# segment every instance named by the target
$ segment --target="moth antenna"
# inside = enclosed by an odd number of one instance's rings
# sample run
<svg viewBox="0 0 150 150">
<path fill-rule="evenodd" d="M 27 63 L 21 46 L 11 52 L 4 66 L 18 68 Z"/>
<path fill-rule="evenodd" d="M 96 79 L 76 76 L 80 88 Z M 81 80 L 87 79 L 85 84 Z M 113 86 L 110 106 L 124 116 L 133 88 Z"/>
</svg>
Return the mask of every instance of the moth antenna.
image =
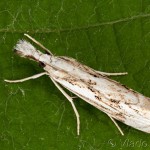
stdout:
<svg viewBox="0 0 150 150">
<path fill-rule="evenodd" d="M 39 46 L 47 52 L 47 54 L 51 55 L 52 57 L 53 55 L 50 50 L 49 50 L 39 42 L 33 38 L 29 35 L 25 33 L 24 35 L 27 37 Z"/>
</svg>

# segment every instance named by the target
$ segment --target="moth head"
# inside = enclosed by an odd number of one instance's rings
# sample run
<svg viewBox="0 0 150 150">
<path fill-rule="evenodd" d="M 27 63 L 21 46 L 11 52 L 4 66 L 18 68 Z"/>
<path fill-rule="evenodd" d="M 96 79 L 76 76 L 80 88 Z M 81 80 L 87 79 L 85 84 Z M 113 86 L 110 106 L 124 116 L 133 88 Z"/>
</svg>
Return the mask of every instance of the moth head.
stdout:
<svg viewBox="0 0 150 150">
<path fill-rule="evenodd" d="M 34 60 L 37 59 L 35 57 L 37 53 L 37 51 L 33 45 L 28 42 L 24 40 L 19 40 L 15 47 L 14 46 L 14 51 L 19 55 L 22 57 L 27 57 Z"/>
<path fill-rule="evenodd" d="M 36 51 L 34 47 L 32 46 L 34 45 L 32 45 L 28 42 L 24 40 L 19 40 L 14 48 L 14 51 L 19 55 L 24 56 L 22 57 L 29 55 L 33 54 L 31 53 L 35 51 Z"/>
</svg>

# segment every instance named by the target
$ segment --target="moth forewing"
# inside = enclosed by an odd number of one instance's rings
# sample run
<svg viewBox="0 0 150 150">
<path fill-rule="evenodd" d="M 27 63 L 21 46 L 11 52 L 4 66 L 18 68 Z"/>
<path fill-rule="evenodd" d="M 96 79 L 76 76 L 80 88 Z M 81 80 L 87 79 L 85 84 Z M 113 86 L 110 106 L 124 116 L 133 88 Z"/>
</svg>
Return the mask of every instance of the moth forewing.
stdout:
<svg viewBox="0 0 150 150">
<path fill-rule="evenodd" d="M 21 82 L 37 78 L 43 75 L 48 75 L 56 86 L 69 101 L 72 106 L 77 118 L 77 133 L 79 134 L 80 125 L 79 116 L 72 99 L 60 86 L 59 84 L 66 88 L 76 95 L 95 107 L 107 114 L 112 120 L 115 124 L 123 136 L 123 133 L 113 118 L 122 122 L 130 126 L 145 132 L 150 133 L 150 98 L 146 97 L 139 93 L 130 89 L 111 79 L 107 78 L 108 75 L 124 75 L 128 73 L 110 73 L 100 72 L 80 63 L 74 59 L 65 56 L 58 56 L 60 57 L 54 56 L 50 51 L 48 54 L 44 54 L 33 47 L 30 43 L 23 40 L 20 40 L 15 48 L 17 53 L 21 56 L 34 60 L 42 64 L 43 68 L 45 72 L 23 79 L 11 81 L 9 80 L 4 80 L 7 82 L 13 83 L 17 82 Z M 30 36 L 26 34 L 27 37 L 40 46 L 48 53 L 48 49 L 46 48 Z"/>
<path fill-rule="evenodd" d="M 45 70 L 49 72 L 49 73 L 56 81 L 69 90 L 84 100 L 102 111 L 116 119 L 126 124 L 135 128 L 149 133 L 150 131 L 150 98 L 146 97 L 141 94 L 126 87 L 117 82 L 110 79 L 98 73 L 92 69 L 88 67 L 86 67 L 80 63 L 79 63 L 73 59 L 61 57 L 54 57 L 51 66 L 45 66 Z M 145 127 L 148 126 L 147 128 Z"/>
</svg>

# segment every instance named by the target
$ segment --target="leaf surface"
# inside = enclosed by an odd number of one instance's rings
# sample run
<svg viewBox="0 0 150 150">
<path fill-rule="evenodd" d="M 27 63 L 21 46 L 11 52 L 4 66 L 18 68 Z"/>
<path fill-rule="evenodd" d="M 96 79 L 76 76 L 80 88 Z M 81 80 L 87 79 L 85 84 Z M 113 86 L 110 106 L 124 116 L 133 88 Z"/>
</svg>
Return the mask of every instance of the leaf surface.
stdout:
<svg viewBox="0 0 150 150">
<path fill-rule="evenodd" d="M 150 18 L 150 2 L 139 0 L 105 0 L 94 1 L 90 0 L 62 0 L 24 1 L 9 0 L 0 2 L 0 150 L 22 150 L 58 150 L 66 149 L 77 150 L 75 149 L 83 150 L 120 149 L 125 150 L 129 148 L 133 150 L 148 150 L 150 146 L 149 135 L 118 122 L 125 134 L 123 138 L 110 119 L 102 112 L 78 98 L 73 100 L 80 114 L 81 126 L 80 136 L 76 136 L 76 119 L 70 103 L 66 99 L 53 84 L 47 76 L 38 79 L 16 84 L 9 84 L 4 82 L 4 79 L 17 79 L 27 77 L 42 72 L 42 68 L 36 63 L 26 59 L 21 58 L 15 55 L 12 50 L 18 39 L 24 38 L 23 33 L 28 33 L 52 51 L 56 55 L 62 55 L 72 57 L 85 64 L 97 70 L 108 72 L 129 72 L 127 76 L 114 77 L 112 78 L 143 94 L 150 97 Z M 74 95 L 68 91 L 69 95 Z"/>
</svg>

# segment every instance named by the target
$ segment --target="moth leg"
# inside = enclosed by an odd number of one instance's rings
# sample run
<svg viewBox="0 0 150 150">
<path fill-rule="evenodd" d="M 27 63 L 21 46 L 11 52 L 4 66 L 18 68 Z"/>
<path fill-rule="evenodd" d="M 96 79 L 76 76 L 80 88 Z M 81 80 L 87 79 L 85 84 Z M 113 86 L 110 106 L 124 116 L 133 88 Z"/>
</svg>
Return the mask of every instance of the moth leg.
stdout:
<svg viewBox="0 0 150 150">
<path fill-rule="evenodd" d="M 6 79 L 3 81 L 10 83 L 14 83 L 23 82 L 31 79 L 35 79 L 40 77 L 44 75 L 47 75 L 47 72 L 44 72 L 37 74 L 29 77 L 17 80 L 6 80 Z"/>
<path fill-rule="evenodd" d="M 27 34 L 23 34 L 27 37 L 39 46 L 47 52 L 48 54 L 53 55 L 50 51 L 51 50 L 49 50 L 44 46 L 36 40 L 29 35 Z"/>
<path fill-rule="evenodd" d="M 125 75 L 129 74 L 128 73 L 128 72 L 114 73 L 110 73 L 97 71 L 96 72 L 103 75 L 112 76 Z"/>
<path fill-rule="evenodd" d="M 108 114 L 107 114 L 113 122 L 118 129 L 122 136 L 124 136 L 124 134 L 122 130 L 114 119 L 115 118 L 113 118 Z"/>
<path fill-rule="evenodd" d="M 79 98 L 77 96 L 73 96 L 70 98 L 74 99 Z"/>
<path fill-rule="evenodd" d="M 80 133 L 80 121 L 79 117 L 80 117 L 78 112 L 73 102 L 72 96 L 71 98 L 62 88 L 52 77 L 50 77 L 52 81 L 55 85 L 62 93 L 69 101 L 71 104 L 75 113 L 77 120 L 77 135 L 81 134 Z"/>
</svg>

